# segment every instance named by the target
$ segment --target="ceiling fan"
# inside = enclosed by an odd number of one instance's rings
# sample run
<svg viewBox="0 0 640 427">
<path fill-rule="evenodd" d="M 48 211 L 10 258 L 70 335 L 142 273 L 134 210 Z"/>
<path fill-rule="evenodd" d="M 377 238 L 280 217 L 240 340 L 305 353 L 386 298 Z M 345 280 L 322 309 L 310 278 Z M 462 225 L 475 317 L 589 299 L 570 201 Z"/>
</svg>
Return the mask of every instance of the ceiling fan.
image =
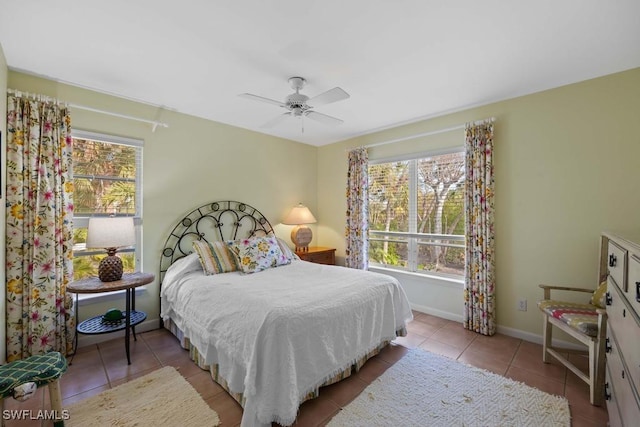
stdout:
<svg viewBox="0 0 640 427">
<path fill-rule="evenodd" d="M 292 77 L 287 80 L 295 92 L 287 96 L 283 102 L 247 93 L 240 94 L 239 96 L 249 99 L 255 100 L 272 104 L 288 110 L 287 112 L 280 115 L 260 126 L 266 128 L 274 126 L 288 117 L 307 117 L 327 125 L 337 125 L 343 123 L 343 120 L 312 110 L 317 106 L 324 105 L 346 99 L 351 96 L 342 89 L 337 87 L 324 92 L 311 98 L 303 94 L 299 93 L 306 83 L 306 79 L 299 77 Z"/>
</svg>

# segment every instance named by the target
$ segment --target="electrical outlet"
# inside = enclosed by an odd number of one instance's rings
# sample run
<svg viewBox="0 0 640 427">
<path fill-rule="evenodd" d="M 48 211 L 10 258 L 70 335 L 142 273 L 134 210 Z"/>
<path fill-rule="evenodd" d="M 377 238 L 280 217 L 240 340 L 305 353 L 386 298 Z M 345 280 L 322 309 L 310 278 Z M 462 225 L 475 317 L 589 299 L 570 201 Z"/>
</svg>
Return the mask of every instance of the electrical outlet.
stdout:
<svg viewBox="0 0 640 427">
<path fill-rule="evenodd" d="M 517 309 L 520 311 L 527 311 L 527 300 L 525 299 L 521 299 L 523 300 L 519 300 L 518 303 Z"/>
</svg>

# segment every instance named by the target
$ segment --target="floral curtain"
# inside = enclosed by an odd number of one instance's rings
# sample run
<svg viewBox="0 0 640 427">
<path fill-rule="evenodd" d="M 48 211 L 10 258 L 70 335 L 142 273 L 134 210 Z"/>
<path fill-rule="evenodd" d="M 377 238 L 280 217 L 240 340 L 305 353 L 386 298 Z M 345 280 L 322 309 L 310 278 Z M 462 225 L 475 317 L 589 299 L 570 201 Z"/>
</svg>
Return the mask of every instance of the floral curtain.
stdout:
<svg viewBox="0 0 640 427">
<path fill-rule="evenodd" d="M 50 351 L 59 351 L 66 355 L 72 351 L 75 325 L 71 295 L 67 294 L 66 287 L 72 277 L 72 219 L 73 215 L 72 148 L 69 110 L 56 102 L 25 96 L 9 94 L 7 102 L 7 158 L 6 231 L 7 361 L 11 361 Z"/>
<path fill-rule="evenodd" d="M 495 311 L 494 234 L 494 188 L 493 165 L 493 121 L 489 120 L 478 124 L 467 124 L 465 129 L 466 173 L 465 187 L 466 197 L 466 254 L 467 264 L 464 288 L 464 328 L 486 335 L 494 335 L 496 330 Z"/>
<path fill-rule="evenodd" d="M 346 254 L 345 265 L 348 267 L 367 270 L 368 266 L 368 152 L 366 148 L 357 148 L 349 152 L 347 182 L 347 212 L 346 229 L 345 233 L 346 237 Z"/>
</svg>

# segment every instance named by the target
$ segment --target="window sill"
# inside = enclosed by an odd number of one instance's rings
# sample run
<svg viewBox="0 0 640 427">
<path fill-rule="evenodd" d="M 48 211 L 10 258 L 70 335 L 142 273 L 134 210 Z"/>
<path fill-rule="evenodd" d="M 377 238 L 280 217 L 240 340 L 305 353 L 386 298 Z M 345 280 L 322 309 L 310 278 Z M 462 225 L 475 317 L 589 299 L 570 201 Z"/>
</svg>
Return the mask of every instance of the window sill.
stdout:
<svg viewBox="0 0 640 427">
<path fill-rule="evenodd" d="M 85 306 L 99 303 L 103 302 L 116 301 L 124 301 L 125 297 L 126 290 L 120 290 L 118 291 L 109 292 L 90 294 L 77 294 L 78 300 L 78 306 Z M 146 293 L 146 286 L 142 286 L 134 289 L 135 295 L 137 299 L 137 297 Z M 76 296 L 74 294 L 74 302 Z"/>
<path fill-rule="evenodd" d="M 414 278 L 423 278 L 439 282 L 444 285 L 454 285 L 462 287 L 464 284 L 464 278 L 459 278 L 451 276 L 447 276 L 434 274 L 422 273 L 408 271 L 383 267 L 377 266 L 369 266 L 369 270 L 371 271 L 393 275 L 399 275 L 410 276 Z"/>
</svg>

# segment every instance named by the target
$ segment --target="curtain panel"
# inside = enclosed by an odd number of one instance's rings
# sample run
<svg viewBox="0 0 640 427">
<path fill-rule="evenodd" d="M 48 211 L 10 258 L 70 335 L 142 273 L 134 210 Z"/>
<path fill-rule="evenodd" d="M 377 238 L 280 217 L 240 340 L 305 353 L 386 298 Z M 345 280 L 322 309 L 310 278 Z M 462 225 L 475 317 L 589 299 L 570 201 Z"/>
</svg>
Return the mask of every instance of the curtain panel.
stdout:
<svg viewBox="0 0 640 427">
<path fill-rule="evenodd" d="M 357 148 L 349 152 L 348 159 L 346 227 L 345 233 L 346 239 L 346 255 L 345 264 L 347 267 L 366 270 L 368 266 L 368 154 L 367 148 Z"/>
<path fill-rule="evenodd" d="M 7 102 L 7 153 L 6 238 L 7 360 L 11 361 L 50 351 L 59 351 L 65 355 L 72 351 L 75 328 L 71 295 L 67 294 L 66 287 L 73 275 L 72 252 L 73 183 L 72 178 L 72 145 L 69 110 L 56 102 L 9 94 Z"/>
<path fill-rule="evenodd" d="M 465 274 L 463 323 L 465 328 L 486 335 L 493 335 L 496 331 L 495 308 L 494 212 L 493 140 L 494 125 L 492 119 L 478 124 L 466 124 L 465 131 L 466 170 L 465 190 L 466 194 L 466 259 L 467 265 Z"/>
</svg>

